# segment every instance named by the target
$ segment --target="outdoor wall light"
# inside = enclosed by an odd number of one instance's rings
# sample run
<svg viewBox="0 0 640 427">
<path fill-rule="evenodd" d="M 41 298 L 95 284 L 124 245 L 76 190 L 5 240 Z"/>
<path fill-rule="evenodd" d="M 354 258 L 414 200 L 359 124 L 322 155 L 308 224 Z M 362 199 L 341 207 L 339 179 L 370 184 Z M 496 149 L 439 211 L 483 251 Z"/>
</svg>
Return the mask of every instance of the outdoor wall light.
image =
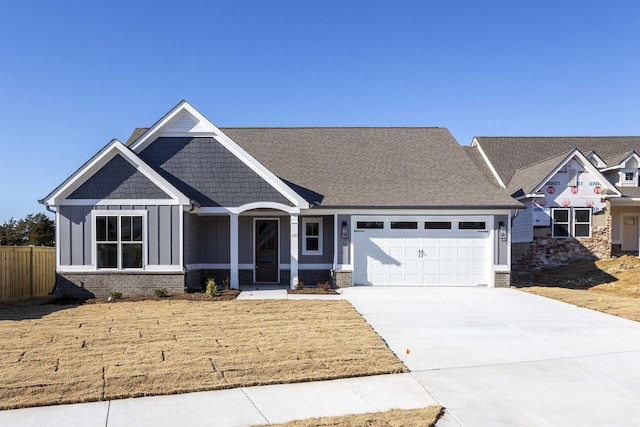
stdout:
<svg viewBox="0 0 640 427">
<path fill-rule="evenodd" d="M 341 234 L 343 239 L 347 239 L 348 237 L 348 229 L 347 222 L 343 220 L 342 225 Z"/>
<path fill-rule="evenodd" d="M 498 224 L 498 231 L 499 239 L 502 241 L 506 241 L 507 239 L 507 230 L 506 226 L 504 222 L 500 221 Z"/>
</svg>

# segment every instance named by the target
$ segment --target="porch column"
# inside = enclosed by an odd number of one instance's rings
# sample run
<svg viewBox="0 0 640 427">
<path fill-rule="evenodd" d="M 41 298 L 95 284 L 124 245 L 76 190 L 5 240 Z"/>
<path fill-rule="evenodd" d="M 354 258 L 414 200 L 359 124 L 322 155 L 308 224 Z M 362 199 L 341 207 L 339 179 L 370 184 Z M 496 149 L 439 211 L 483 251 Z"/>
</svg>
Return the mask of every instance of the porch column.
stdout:
<svg viewBox="0 0 640 427">
<path fill-rule="evenodd" d="M 297 284 L 299 279 L 298 274 L 298 256 L 299 252 L 298 237 L 298 215 L 294 214 L 290 214 L 290 253 L 291 251 L 290 270 L 291 281 L 290 284 L 292 290 L 295 286 Z"/>
<path fill-rule="evenodd" d="M 238 214 L 232 212 L 230 215 L 230 289 L 239 289 L 239 265 L 238 258 L 239 260 L 238 247 Z"/>
</svg>

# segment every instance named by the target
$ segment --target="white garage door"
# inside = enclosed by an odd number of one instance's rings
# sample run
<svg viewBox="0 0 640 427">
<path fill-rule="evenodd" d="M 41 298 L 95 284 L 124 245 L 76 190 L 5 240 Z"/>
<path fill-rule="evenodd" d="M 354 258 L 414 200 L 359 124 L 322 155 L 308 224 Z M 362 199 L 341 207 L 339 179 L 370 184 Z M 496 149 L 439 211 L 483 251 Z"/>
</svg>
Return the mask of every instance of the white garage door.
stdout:
<svg viewBox="0 0 640 427">
<path fill-rule="evenodd" d="M 423 285 L 446 286 L 468 286 L 487 285 L 490 266 L 489 234 L 489 221 L 487 217 L 454 219 L 450 218 L 428 218 L 367 218 L 364 222 L 359 219 L 354 220 L 354 283 L 368 285 Z"/>
</svg>

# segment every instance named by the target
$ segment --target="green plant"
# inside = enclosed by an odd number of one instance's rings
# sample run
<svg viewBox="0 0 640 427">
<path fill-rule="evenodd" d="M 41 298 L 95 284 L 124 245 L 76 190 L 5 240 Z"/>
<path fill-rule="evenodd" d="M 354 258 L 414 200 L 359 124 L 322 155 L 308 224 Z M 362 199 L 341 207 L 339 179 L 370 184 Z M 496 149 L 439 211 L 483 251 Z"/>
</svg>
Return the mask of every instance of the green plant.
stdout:
<svg viewBox="0 0 640 427">
<path fill-rule="evenodd" d="M 112 300 L 120 299 L 122 298 L 122 294 L 123 293 L 114 291 L 110 293 L 109 298 Z"/>
<path fill-rule="evenodd" d="M 223 279 L 223 283 L 222 281 L 225 290 L 229 290 L 230 286 L 230 279 L 229 277 L 225 277 L 227 278 Z"/>
<path fill-rule="evenodd" d="M 155 296 L 162 298 L 170 296 L 166 288 L 162 287 L 164 288 L 158 288 L 154 289 L 154 292 Z"/>
<path fill-rule="evenodd" d="M 218 293 L 218 287 L 216 283 L 214 278 L 208 278 L 206 282 L 206 293 L 209 297 L 213 297 L 217 295 Z"/>
</svg>

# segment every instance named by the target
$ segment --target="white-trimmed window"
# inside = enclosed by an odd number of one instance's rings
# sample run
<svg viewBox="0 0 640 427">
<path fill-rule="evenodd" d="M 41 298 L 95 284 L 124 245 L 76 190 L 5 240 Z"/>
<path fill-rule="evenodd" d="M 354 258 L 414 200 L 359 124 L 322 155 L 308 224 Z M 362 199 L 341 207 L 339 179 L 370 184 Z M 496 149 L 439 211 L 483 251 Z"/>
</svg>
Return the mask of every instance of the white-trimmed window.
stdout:
<svg viewBox="0 0 640 427">
<path fill-rule="evenodd" d="M 323 239 L 323 222 L 322 218 L 302 218 L 302 255 L 322 255 L 323 249 L 322 241 Z"/>
<path fill-rule="evenodd" d="M 634 186 L 638 186 L 638 170 L 631 168 L 625 168 L 619 172 L 619 185 L 625 187 Z"/>
<path fill-rule="evenodd" d="M 591 208 L 573 208 L 573 237 L 591 237 L 591 224 L 592 212 Z"/>
<path fill-rule="evenodd" d="M 95 226 L 95 243 L 96 269 L 143 269 L 144 259 L 144 216 L 140 214 L 109 214 L 96 214 L 94 222 Z"/>
<path fill-rule="evenodd" d="M 582 237 L 591 237 L 591 228 L 592 212 L 591 208 L 552 208 L 552 237 L 557 238 Z"/>
</svg>

